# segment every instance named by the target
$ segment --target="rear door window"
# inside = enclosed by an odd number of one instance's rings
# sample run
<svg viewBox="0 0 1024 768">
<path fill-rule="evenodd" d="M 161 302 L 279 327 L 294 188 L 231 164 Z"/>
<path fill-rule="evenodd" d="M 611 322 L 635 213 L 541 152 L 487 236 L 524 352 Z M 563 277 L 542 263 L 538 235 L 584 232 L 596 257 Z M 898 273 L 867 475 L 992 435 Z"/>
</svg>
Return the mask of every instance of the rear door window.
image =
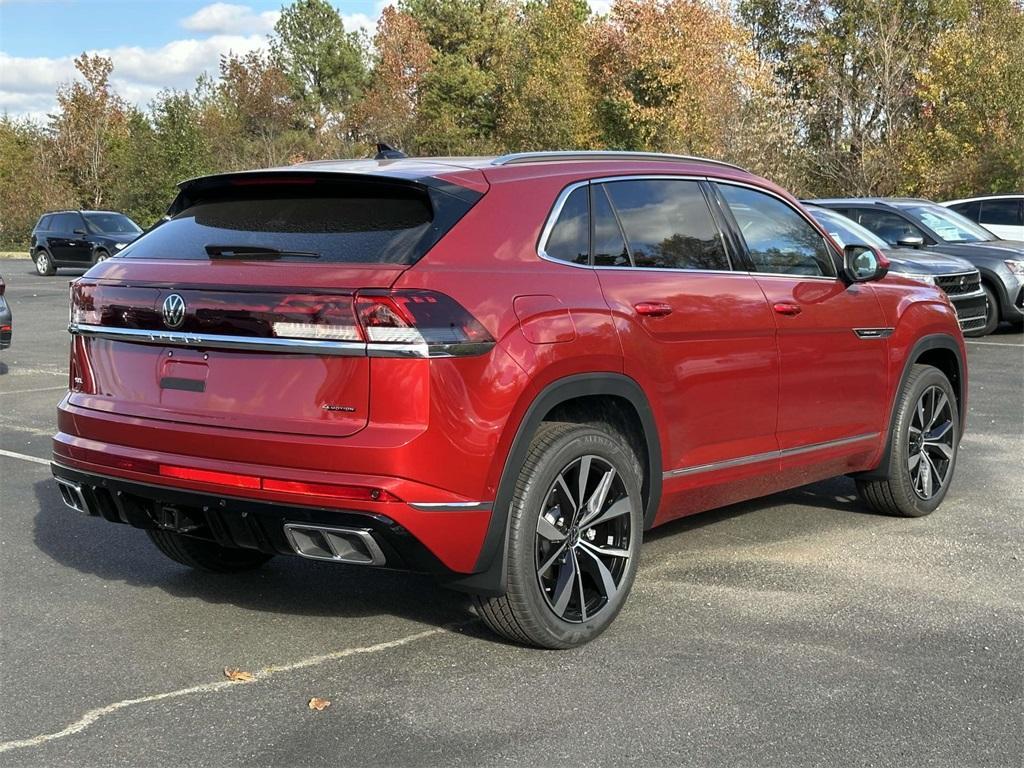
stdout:
<svg viewBox="0 0 1024 768">
<path fill-rule="evenodd" d="M 1023 200 L 1011 199 L 993 199 L 981 201 L 980 223 L 1001 226 L 1018 226 L 1023 223 L 1021 205 Z"/>
<path fill-rule="evenodd" d="M 121 253 L 124 257 L 182 260 L 199 260 L 249 252 L 278 253 L 282 259 L 311 259 L 319 262 L 348 263 L 413 264 L 473 205 L 463 198 L 415 185 L 366 180 L 310 179 L 220 180 L 216 188 L 194 193 L 195 198 L 182 201 L 182 210 L 138 239 Z"/>
<path fill-rule="evenodd" d="M 977 222 L 980 217 L 980 201 L 971 201 L 948 206 L 953 210 L 971 220 Z"/>
<path fill-rule="evenodd" d="M 622 231 L 615 213 L 610 204 L 603 185 L 593 185 L 592 190 L 592 239 L 595 266 L 628 267 L 632 264 Z"/>
<path fill-rule="evenodd" d="M 836 273 L 830 250 L 823 236 L 798 212 L 778 198 L 752 189 L 720 183 L 719 188 L 727 203 L 746 244 L 748 253 L 756 272 L 778 274 L 834 277 Z"/>
<path fill-rule="evenodd" d="M 79 218 L 76 214 L 68 213 L 54 215 L 51 225 L 51 231 L 55 231 L 70 235 L 74 229 L 81 227 L 81 223 Z"/>
<path fill-rule="evenodd" d="M 698 182 L 678 179 L 644 179 L 606 183 L 605 187 L 620 222 L 635 267 L 686 270 L 730 270 L 730 265 L 720 233 Z"/>
</svg>

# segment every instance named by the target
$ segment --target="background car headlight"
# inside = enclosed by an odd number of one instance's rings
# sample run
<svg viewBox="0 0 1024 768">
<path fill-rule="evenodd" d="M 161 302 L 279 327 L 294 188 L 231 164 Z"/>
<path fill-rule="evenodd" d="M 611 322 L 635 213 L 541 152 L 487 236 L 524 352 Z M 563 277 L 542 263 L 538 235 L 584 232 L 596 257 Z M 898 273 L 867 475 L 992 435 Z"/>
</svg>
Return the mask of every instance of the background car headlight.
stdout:
<svg viewBox="0 0 1024 768">
<path fill-rule="evenodd" d="M 899 272 L 895 272 L 898 276 L 935 286 L 936 282 L 934 276 L 926 274 Z"/>
<path fill-rule="evenodd" d="M 1024 260 L 1007 260 L 1004 262 L 1011 272 L 1020 277 L 1024 277 Z"/>
<path fill-rule="evenodd" d="M 123 243 L 118 243 L 113 246 L 115 251 L 119 251 L 126 247 L 127 244 Z"/>
</svg>

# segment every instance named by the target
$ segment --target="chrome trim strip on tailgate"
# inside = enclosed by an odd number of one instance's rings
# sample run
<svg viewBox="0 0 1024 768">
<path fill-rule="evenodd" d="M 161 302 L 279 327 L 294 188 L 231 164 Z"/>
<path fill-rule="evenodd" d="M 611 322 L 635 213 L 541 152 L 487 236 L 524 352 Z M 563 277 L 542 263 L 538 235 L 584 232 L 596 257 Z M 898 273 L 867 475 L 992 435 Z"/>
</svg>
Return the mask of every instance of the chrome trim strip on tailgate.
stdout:
<svg viewBox="0 0 1024 768">
<path fill-rule="evenodd" d="M 337 356 L 427 358 L 444 358 L 470 356 L 485 354 L 494 346 L 494 342 L 476 342 L 452 344 L 393 344 L 317 339 L 251 337 L 211 334 L 201 334 L 111 327 L 71 323 L 68 328 L 70 334 L 133 343 L 200 348 L 230 349 L 246 351 L 259 351 Z"/>
</svg>

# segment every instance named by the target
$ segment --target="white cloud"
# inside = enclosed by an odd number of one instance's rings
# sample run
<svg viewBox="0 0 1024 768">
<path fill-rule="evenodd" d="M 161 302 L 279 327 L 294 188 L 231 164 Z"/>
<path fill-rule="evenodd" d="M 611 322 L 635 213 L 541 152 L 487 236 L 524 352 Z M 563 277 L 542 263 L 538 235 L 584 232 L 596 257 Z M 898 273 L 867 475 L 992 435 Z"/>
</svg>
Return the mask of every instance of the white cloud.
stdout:
<svg viewBox="0 0 1024 768">
<path fill-rule="evenodd" d="M 353 14 L 342 14 L 343 25 L 346 32 L 360 31 L 364 31 L 368 36 L 372 37 L 376 31 L 377 17 L 371 17 L 363 13 L 357 13 Z"/>
<path fill-rule="evenodd" d="M 110 81 L 116 92 L 131 103 L 144 106 L 161 90 L 166 88 L 185 89 L 192 88 L 199 73 L 217 71 L 221 54 L 229 53 L 242 54 L 267 46 L 266 36 L 260 34 L 245 35 L 214 35 L 204 39 L 185 39 L 173 41 L 157 48 L 129 46 L 88 51 L 112 58 L 114 66 Z M 58 86 L 75 78 L 74 57 L 14 57 L 0 52 L 0 112 L 6 111 L 14 116 L 33 116 L 37 118 L 56 109 L 55 93 Z"/>
<path fill-rule="evenodd" d="M 205 33 L 234 34 L 265 34 L 271 32 L 280 15 L 279 11 L 256 12 L 249 6 L 231 3 L 217 2 L 202 8 L 181 21 L 181 27 L 191 31 Z"/>
</svg>

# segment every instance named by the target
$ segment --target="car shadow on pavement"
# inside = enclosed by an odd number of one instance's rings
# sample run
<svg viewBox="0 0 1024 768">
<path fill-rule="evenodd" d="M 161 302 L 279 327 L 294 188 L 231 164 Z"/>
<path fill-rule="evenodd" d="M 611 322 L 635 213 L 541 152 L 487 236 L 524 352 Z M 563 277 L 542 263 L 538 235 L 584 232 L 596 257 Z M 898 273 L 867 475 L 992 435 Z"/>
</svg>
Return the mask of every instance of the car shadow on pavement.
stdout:
<svg viewBox="0 0 1024 768">
<path fill-rule="evenodd" d="M 861 522 L 872 519 L 881 520 L 885 518 L 872 511 L 858 499 L 852 479 L 844 477 L 837 477 L 743 502 L 691 515 L 662 525 L 644 535 L 644 541 L 654 541 L 752 513 L 770 512 L 779 507 L 795 506 L 807 508 L 808 515 L 800 515 L 798 520 L 787 510 L 786 515 L 790 518 L 784 526 L 777 526 L 773 532 L 772 539 L 776 539 L 807 534 L 808 528 L 817 529 L 835 526 L 837 519 L 849 525 L 851 521 L 846 515 L 856 515 Z M 846 514 L 838 516 L 829 513 L 840 512 Z M 763 526 L 758 526 L 759 534 Z"/>
<path fill-rule="evenodd" d="M 467 595 L 441 588 L 430 576 L 320 562 L 280 555 L 255 571 L 241 574 L 218 574 L 195 571 L 165 558 L 155 547 L 142 530 L 82 515 L 64 506 L 53 480 L 42 480 L 33 485 L 38 507 L 34 522 L 34 541 L 39 550 L 59 563 L 82 573 L 132 586 L 155 587 L 177 597 L 197 598 L 210 603 L 228 604 L 255 611 L 289 615 L 332 616 L 352 618 L 388 614 L 435 626 L 467 622 L 473 617 Z M 459 631 L 473 636 L 478 630 L 467 626 Z"/>
</svg>

